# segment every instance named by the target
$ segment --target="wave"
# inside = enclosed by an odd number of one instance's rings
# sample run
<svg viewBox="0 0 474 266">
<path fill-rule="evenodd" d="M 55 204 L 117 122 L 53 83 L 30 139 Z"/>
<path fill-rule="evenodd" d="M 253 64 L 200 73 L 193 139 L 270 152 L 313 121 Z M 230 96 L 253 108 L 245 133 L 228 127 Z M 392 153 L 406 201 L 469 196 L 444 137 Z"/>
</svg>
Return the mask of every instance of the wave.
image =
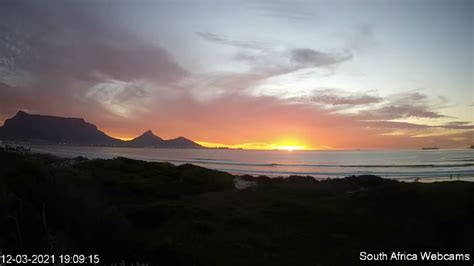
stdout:
<svg viewBox="0 0 474 266">
<path fill-rule="evenodd" d="M 474 163 L 469 157 L 459 156 L 452 156 L 449 161 L 442 161 L 438 162 L 430 161 L 423 163 L 417 163 L 409 164 L 405 163 L 395 164 L 374 163 L 374 164 L 341 163 L 337 164 L 333 163 L 317 163 L 296 161 L 292 162 L 249 162 L 237 160 L 227 160 L 198 155 L 190 158 L 173 158 L 168 157 L 164 154 L 129 153 L 114 149 L 80 149 L 68 150 L 63 147 L 52 149 L 37 148 L 31 147 L 38 152 L 46 152 L 60 156 L 69 157 L 82 156 L 90 158 L 113 158 L 119 156 L 148 161 L 168 162 L 179 165 L 188 163 L 195 164 L 214 169 L 240 174 L 265 175 L 273 176 L 306 175 L 317 176 L 322 178 L 333 177 L 341 177 L 353 175 L 370 174 L 393 178 L 416 177 L 422 176 L 425 177 L 435 176 L 440 177 L 447 177 L 458 174 L 474 176 Z M 390 162 L 391 158 L 387 158 L 386 162 Z M 405 162 L 410 162 L 410 160 L 405 160 Z"/>
<path fill-rule="evenodd" d="M 193 158 L 193 160 L 206 161 L 218 161 L 218 159 L 208 158 L 201 158 L 197 157 L 199 158 Z"/>
<path fill-rule="evenodd" d="M 317 168 L 315 167 L 334 168 L 434 168 L 459 167 L 467 167 L 474 166 L 474 163 L 446 163 L 432 164 L 434 163 L 426 164 L 310 164 L 288 163 L 255 163 L 251 162 L 231 161 L 227 161 L 214 159 L 198 158 L 189 160 L 165 159 L 160 159 L 160 160 L 172 162 L 195 163 L 205 164 L 228 165 L 251 166 L 279 167 L 310 167 Z"/>
<path fill-rule="evenodd" d="M 454 161 L 465 162 L 474 162 L 474 159 L 467 159 L 464 158 L 460 159 L 451 159 L 446 161 L 451 161 L 456 162 Z"/>
<path fill-rule="evenodd" d="M 235 161 L 214 159 L 214 158 L 197 157 L 190 159 L 157 158 L 156 157 L 144 156 L 133 154 L 111 153 L 103 154 L 97 151 L 92 150 L 86 151 L 59 149 L 52 150 L 38 149 L 33 148 L 33 150 L 50 152 L 55 153 L 59 153 L 62 155 L 76 155 L 107 158 L 122 156 L 151 161 L 155 161 L 175 163 L 192 163 L 208 165 L 227 165 L 242 166 L 265 167 L 279 168 L 284 167 L 320 168 L 442 168 L 465 167 L 474 167 L 474 162 L 471 160 L 464 157 L 462 161 L 459 157 L 447 162 L 416 164 L 331 164 L 309 163 L 298 163 L 256 162 Z M 459 160 L 457 164 L 453 162 Z"/>
<path fill-rule="evenodd" d="M 450 177 L 448 176 L 456 177 L 458 174 L 463 177 L 474 177 L 474 170 L 463 170 L 452 172 L 454 171 L 438 171 L 416 172 L 396 172 L 374 171 L 362 171 L 340 172 L 312 172 L 279 171 L 257 170 L 243 169 L 219 168 L 215 169 L 218 170 L 238 174 L 262 175 L 273 176 L 283 176 L 296 175 L 305 176 L 328 177 L 343 177 L 355 175 L 377 175 L 383 177 L 396 178 L 419 177 Z"/>
</svg>

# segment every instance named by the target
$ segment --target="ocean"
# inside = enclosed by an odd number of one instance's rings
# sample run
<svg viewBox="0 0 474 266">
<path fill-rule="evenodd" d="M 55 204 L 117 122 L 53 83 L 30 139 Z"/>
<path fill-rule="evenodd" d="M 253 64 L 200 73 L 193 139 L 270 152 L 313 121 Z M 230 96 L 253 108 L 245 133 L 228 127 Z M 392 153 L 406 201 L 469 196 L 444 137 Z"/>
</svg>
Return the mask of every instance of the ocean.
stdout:
<svg viewBox="0 0 474 266">
<path fill-rule="evenodd" d="M 136 148 L 95 147 L 69 146 L 30 145 L 32 152 L 46 153 L 69 158 L 80 156 L 88 158 L 104 158 L 125 157 L 148 161 L 169 162 L 178 165 L 188 163 L 241 175 L 245 174 L 275 176 L 309 175 L 319 179 L 334 178 L 340 178 L 352 175 L 371 174 L 378 175 L 385 178 L 411 180 L 418 178 L 422 181 L 461 179 L 474 181 L 474 150 L 426 150 L 376 151 L 294 151 L 270 150 L 243 150 L 221 149 L 170 149 Z"/>
</svg>

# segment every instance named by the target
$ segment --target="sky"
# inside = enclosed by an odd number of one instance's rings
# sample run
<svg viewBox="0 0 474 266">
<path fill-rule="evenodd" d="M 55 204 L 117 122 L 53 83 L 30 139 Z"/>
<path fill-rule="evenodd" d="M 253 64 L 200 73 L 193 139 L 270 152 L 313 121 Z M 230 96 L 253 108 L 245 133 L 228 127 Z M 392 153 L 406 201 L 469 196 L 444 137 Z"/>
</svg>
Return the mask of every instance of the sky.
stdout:
<svg viewBox="0 0 474 266">
<path fill-rule="evenodd" d="M 133 138 L 149 129 L 165 139 L 183 136 L 209 146 L 224 146 L 257 149 L 291 148 L 298 149 L 408 149 L 432 146 L 447 148 L 463 148 L 474 144 L 474 89 L 473 85 L 474 23 L 474 3 L 469 0 L 408 0 L 234 1 L 68 0 L 44 1 L 2 0 L 0 4 L 0 122 L 11 117 L 19 110 L 40 114 L 84 118 L 111 136 L 123 139 Z"/>
</svg>

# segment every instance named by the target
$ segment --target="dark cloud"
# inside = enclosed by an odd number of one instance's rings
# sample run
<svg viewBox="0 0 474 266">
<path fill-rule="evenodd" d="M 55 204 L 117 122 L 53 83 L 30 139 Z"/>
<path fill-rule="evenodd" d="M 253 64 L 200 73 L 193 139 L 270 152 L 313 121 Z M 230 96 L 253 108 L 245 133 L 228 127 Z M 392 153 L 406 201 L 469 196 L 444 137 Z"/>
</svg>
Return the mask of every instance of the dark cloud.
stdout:
<svg viewBox="0 0 474 266">
<path fill-rule="evenodd" d="M 419 118 L 443 118 L 445 116 L 433 110 L 426 95 L 416 92 L 414 93 L 403 93 L 392 95 L 386 98 L 385 103 L 376 108 L 359 112 L 360 116 L 365 120 L 388 120 L 408 118 L 412 117 Z"/>
<path fill-rule="evenodd" d="M 132 102 L 137 99 L 147 98 L 147 97 L 151 96 L 151 92 L 147 89 L 146 84 L 139 84 L 132 82 L 119 82 L 115 82 L 107 83 L 102 83 L 95 86 L 88 92 L 89 96 L 94 96 L 92 97 L 101 100 L 108 101 L 114 105 L 121 105 L 128 102 Z"/>
<path fill-rule="evenodd" d="M 451 129 L 474 129 L 474 125 L 471 124 L 471 122 L 461 121 L 455 121 L 453 122 L 449 122 L 439 127 Z M 472 136 L 473 138 L 474 136 L 474 135 Z"/>
<path fill-rule="evenodd" d="M 286 74 L 307 68 L 314 68 L 327 69 L 332 68 L 349 60 L 352 58 L 352 54 L 344 52 L 337 54 L 322 52 L 307 48 L 300 48 L 283 52 L 271 51 L 273 50 L 260 51 L 257 53 L 238 53 L 233 59 L 246 62 L 249 64 L 252 73 L 258 73 L 263 79 Z"/>
<path fill-rule="evenodd" d="M 292 49 L 284 51 L 279 51 L 267 43 L 258 41 L 245 41 L 233 40 L 218 34 L 198 32 L 198 36 L 209 42 L 240 48 L 231 59 L 248 64 L 249 70 L 244 73 L 213 73 L 209 75 L 198 78 L 192 81 L 200 88 L 205 88 L 212 93 L 212 91 L 216 91 L 215 95 L 233 94 L 237 91 L 244 91 L 259 83 L 276 76 L 283 75 L 307 68 L 321 68 L 326 69 L 331 68 L 351 59 L 352 55 L 346 51 L 338 54 L 328 53 L 306 48 Z M 364 102 L 377 100 L 368 97 L 359 99 L 338 99 L 341 101 L 345 100 L 349 102 L 352 101 L 355 103 L 359 101 Z M 224 86 L 215 87 L 220 84 Z M 225 87 L 225 91 L 221 89 Z"/>
<path fill-rule="evenodd" d="M 418 92 L 410 92 L 408 93 L 400 93 L 392 95 L 391 96 L 393 102 L 398 103 L 415 103 L 426 100 L 428 97 L 425 95 Z"/>
<path fill-rule="evenodd" d="M 22 110 L 34 113 L 72 117 L 81 117 L 92 118 L 98 122 L 103 122 L 106 116 L 110 121 L 114 119 L 114 115 L 97 102 L 89 100 L 85 98 L 76 98 L 69 92 L 64 90 L 50 91 L 46 90 L 42 91 L 36 91 L 30 88 L 26 88 L 17 86 L 12 86 L 0 82 L 0 117 L 8 118 L 14 115 L 18 110 Z"/>
<path fill-rule="evenodd" d="M 426 118 L 440 118 L 445 116 L 440 114 L 439 113 L 427 110 L 428 107 L 424 106 L 414 106 L 405 104 L 403 105 L 391 105 L 385 106 L 376 110 L 378 116 L 386 118 L 384 119 L 407 118 L 411 117 Z"/>
<path fill-rule="evenodd" d="M 432 101 L 425 95 L 418 92 L 412 93 L 401 93 L 382 97 L 360 92 L 356 93 L 349 92 L 339 89 L 318 89 L 312 91 L 312 95 L 290 98 L 289 102 L 308 103 L 313 103 L 324 106 L 330 112 L 350 111 L 350 113 L 355 113 L 354 119 L 361 121 L 377 121 L 370 125 L 381 125 L 384 127 L 387 125 L 393 126 L 400 125 L 405 129 L 407 125 L 390 122 L 387 120 L 413 118 L 427 118 L 434 119 L 447 117 L 437 112 Z M 469 122 L 453 122 L 439 127 L 470 129 Z M 385 125 L 379 121 L 387 122 Z"/>
<path fill-rule="evenodd" d="M 314 102 L 333 105 L 365 105 L 373 103 L 377 103 L 381 101 L 381 98 L 367 95 L 359 96 L 350 96 L 348 97 L 332 95 L 320 95 L 318 96 L 314 96 L 313 99 Z"/>
<path fill-rule="evenodd" d="M 319 90 L 315 92 L 313 96 L 309 97 L 310 101 L 320 104 L 331 105 L 343 105 L 352 106 L 365 105 L 377 103 L 381 102 L 383 100 L 381 97 L 363 94 L 349 95 L 339 95 L 335 93 L 337 92 L 331 91 Z"/>
<path fill-rule="evenodd" d="M 361 121 L 361 123 L 368 127 L 376 128 L 381 129 L 422 129 L 431 128 L 431 126 L 419 124 L 410 123 L 406 122 L 386 121 Z"/>
<path fill-rule="evenodd" d="M 19 1 L 17 5 L 10 1 L 8 7 L 1 12 L 0 29 L 3 37 L 0 45 L 0 49 L 5 67 L 16 71 L 23 70 L 45 78 L 65 77 L 79 79 L 94 80 L 99 74 L 111 79 L 125 80 L 142 79 L 150 79 L 160 82 L 170 82 L 176 80 L 185 75 L 186 71 L 176 64 L 168 53 L 160 47 L 152 43 L 142 40 L 128 31 L 115 27 L 110 20 L 117 19 L 105 14 L 98 14 L 103 5 L 91 6 L 88 1 L 81 5 L 71 1 L 46 1 L 46 4 L 38 5 L 31 1 Z"/>
<path fill-rule="evenodd" d="M 196 32 L 197 35 L 203 39 L 207 41 L 219 44 L 227 45 L 236 47 L 240 48 L 251 49 L 255 49 L 259 50 L 269 46 L 269 44 L 265 42 L 257 41 L 253 41 L 239 40 L 231 39 L 225 36 L 213 33 L 207 32 Z"/>
<path fill-rule="evenodd" d="M 306 95 L 298 97 L 292 97 L 288 99 L 291 102 L 313 104 L 324 106 L 325 109 L 330 108 L 330 111 L 339 111 L 354 108 L 354 107 L 367 106 L 383 102 L 384 98 L 364 92 L 360 92 L 354 93 L 345 91 L 341 89 L 314 89 L 310 95 Z"/>
<path fill-rule="evenodd" d="M 290 51 L 290 57 L 291 61 L 301 67 L 305 66 L 306 67 L 317 67 L 328 66 L 341 63 L 348 60 L 352 58 L 352 55 L 349 53 L 341 54 L 341 55 L 326 53 L 307 48 L 301 48 L 299 49 L 295 49 Z"/>
<path fill-rule="evenodd" d="M 118 86 L 107 103 L 120 104 L 147 94 L 147 90 L 132 85 L 143 80 L 159 86 L 171 86 L 188 75 L 187 71 L 177 64 L 169 53 L 158 45 L 146 40 L 127 29 L 111 9 L 112 5 L 106 1 L 40 1 L 6 1 L 2 2 L 0 12 L 0 81 L 16 89 L 15 95 L 17 108 L 34 108 L 38 110 L 49 110 L 54 108 L 47 106 L 39 106 L 42 98 L 59 99 L 70 106 L 83 106 L 87 103 L 92 110 L 103 111 L 100 100 L 90 98 L 90 89 L 100 84 L 114 84 L 122 82 L 129 83 L 128 87 Z M 13 106 L 7 99 L 13 96 L 6 90 L 0 90 L 0 106 Z M 64 112 L 58 108 L 55 113 Z M 37 102 L 29 99 L 37 97 Z"/>
<path fill-rule="evenodd" d="M 445 126 L 464 126 L 470 124 L 469 122 L 463 121 L 452 121 L 454 122 L 449 122 L 444 125 Z"/>
<path fill-rule="evenodd" d="M 353 54 L 345 50 L 340 53 L 331 53 L 319 51 L 308 48 L 299 48 L 293 49 L 283 52 L 278 52 L 274 50 L 271 44 L 259 41 L 239 40 L 231 39 L 225 36 L 213 33 L 205 32 L 196 32 L 198 36 L 207 41 L 218 44 L 226 45 L 243 49 L 237 52 L 232 59 L 249 63 L 253 72 L 261 73 L 264 76 L 272 76 L 284 74 L 306 68 L 326 68 L 331 66 L 340 64 L 351 59 Z"/>
</svg>

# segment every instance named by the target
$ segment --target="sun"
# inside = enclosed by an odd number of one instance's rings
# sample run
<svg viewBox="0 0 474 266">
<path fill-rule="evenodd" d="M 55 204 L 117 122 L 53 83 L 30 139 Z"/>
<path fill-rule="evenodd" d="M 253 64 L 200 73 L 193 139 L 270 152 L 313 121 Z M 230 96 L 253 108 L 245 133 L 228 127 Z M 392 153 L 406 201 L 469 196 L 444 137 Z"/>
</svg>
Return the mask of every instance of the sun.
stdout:
<svg viewBox="0 0 474 266">
<path fill-rule="evenodd" d="M 292 146 L 285 145 L 281 146 L 277 146 L 276 149 L 281 150 L 285 150 L 291 152 L 297 150 L 304 150 L 304 146 Z"/>
<path fill-rule="evenodd" d="M 274 144 L 272 144 L 273 148 L 279 150 L 284 150 L 289 152 L 307 149 L 306 145 L 303 145 L 303 141 L 301 139 L 293 137 L 285 137 L 287 138 L 282 138 L 275 140 Z"/>
<path fill-rule="evenodd" d="M 311 149 L 310 146 L 305 145 L 301 139 L 293 138 L 283 138 L 268 142 L 257 142 L 238 144 L 230 145 L 226 144 L 209 142 L 201 141 L 196 141 L 197 143 L 206 147 L 215 148 L 244 149 L 267 150 L 276 150 L 292 152 L 292 151 L 307 150 Z"/>
</svg>

